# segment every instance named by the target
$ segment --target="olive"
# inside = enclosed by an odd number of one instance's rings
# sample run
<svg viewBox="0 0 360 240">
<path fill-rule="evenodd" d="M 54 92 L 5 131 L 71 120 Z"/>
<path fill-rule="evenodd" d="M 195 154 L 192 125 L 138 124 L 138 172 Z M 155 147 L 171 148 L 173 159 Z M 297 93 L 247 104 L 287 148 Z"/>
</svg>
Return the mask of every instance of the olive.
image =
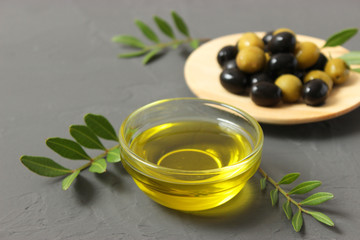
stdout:
<svg viewBox="0 0 360 240">
<path fill-rule="evenodd" d="M 295 32 L 292 30 L 288 28 L 280 28 L 276 29 L 273 33 L 273 35 L 275 35 L 282 32 L 288 32 L 294 35 L 295 36 L 296 36 Z"/>
<path fill-rule="evenodd" d="M 314 65 L 307 69 L 307 71 L 316 70 L 321 70 L 323 71 L 328 60 L 326 56 L 322 53 L 320 51 L 320 54 L 317 61 Z"/>
<path fill-rule="evenodd" d="M 233 68 L 237 69 L 237 67 L 235 59 L 231 60 L 230 60 L 224 63 L 223 68 L 224 69 L 233 69 Z"/>
<path fill-rule="evenodd" d="M 290 53 L 280 53 L 272 55 L 268 63 L 267 64 L 267 70 L 273 77 L 277 77 L 283 74 L 290 73 L 294 73 L 296 69 L 297 65 L 297 61 L 294 55 Z"/>
<path fill-rule="evenodd" d="M 274 81 L 269 75 L 263 72 L 259 73 L 257 73 L 253 75 L 250 77 L 250 81 L 251 85 L 258 84 L 256 83 L 263 82 L 268 82 L 273 83 Z"/>
<path fill-rule="evenodd" d="M 318 70 L 313 70 L 309 72 L 305 75 L 303 82 L 304 80 L 304 84 L 305 83 L 311 80 L 316 79 L 320 79 L 326 83 L 328 85 L 329 91 L 331 91 L 333 86 L 333 81 L 328 74 L 327 75 L 324 71 Z"/>
<path fill-rule="evenodd" d="M 350 71 L 349 67 L 345 62 L 345 61 L 339 58 L 334 58 L 336 59 L 330 59 L 327 63 L 324 70 L 332 79 L 335 85 L 336 84 L 340 84 L 345 82 L 349 77 Z"/>
<path fill-rule="evenodd" d="M 297 77 L 303 82 L 304 79 L 307 73 L 305 70 L 297 69 L 296 69 L 293 74 L 294 75 Z"/>
<path fill-rule="evenodd" d="M 304 84 L 302 91 L 302 97 L 304 101 L 307 105 L 313 106 L 317 106 L 322 105 L 325 101 L 327 97 L 329 88 L 328 89 L 328 85 L 325 82 L 320 79 L 314 79 Z"/>
<path fill-rule="evenodd" d="M 294 51 L 296 43 L 296 39 L 294 35 L 288 32 L 281 32 L 275 35 L 274 35 L 268 45 L 268 49 L 272 54 L 281 53 L 289 53 Z"/>
<path fill-rule="evenodd" d="M 217 60 L 220 66 L 223 67 L 224 63 L 230 60 L 231 60 L 235 59 L 238 52 L 237 48 L 234 46 L 229 45 L 224 47 L 218 52 L 217 59 Z"/>
<path fill-rule="evenodd" d="M 250 46 L 241 50 L 237 55 L 236 60 L 237 65 L 240 70 L 246 73 L 254 73 L 259 71 L 263 69 L 264 68 L 266 59 L 265 58 L 265 54 L 263 50 L 259 48 L 254 46 Z"/>
<path fill-rule="evenodd" d="M 220 81 L 222 86 L 228 91 L 232 93 L 238 94 L 242 94 L 246 93 L 249 83 L 247 76 L 243 73 L 237 69 L 225 69 L 221 72 L 220 77 Z"/>
<path fill-rule="evenodd" d="M 243 49 L 248 47 L 251 46 L 260 47 L 258 48 L 262 49 L 264 48 L 264 44 L 261 38 L 259 38 L 256 34 L 251 32 L 246 32 L 248 33 L 244 33 L 239 40 L 237 46 L 239 50 L 243 50 Z"/>
<path fill-rule="evenodd" d="M 267 45 L 271 40 L 273 36 L 273 31 L 270 31 L 266 33 L 262 39 L 265 45 Z"/>
<path fill-rule="evenodd" d="M 273 106 L 277 104 L 281 101 L 281 89 L 274 84 L 269 82 L 257 82 L 259 83 L 255 84 L 251 87 L 250 96 L 253 102 L 258 105 L 263 106 Z"/>
<path fill-rule="evenodd" d="M 320 54 L 320 50 L 319 49 L 314 43 L 310 42 L 300 42 L 300 43 L 296 45 L 295 54 L 296 58 L 298 62 L 298 68 L 303 69 L 304 69 L 308 68 L 312 66 L 316 63 L 318 59 Z"/>
<path fill-rule="evenodd" d="M 275 81 L 275 85 L 276 85 L 281 89 L 282 93 L 282 98 L 284 102 L 295 102 L 300 98 L 301 94 L 302 84 L 301 80 L 297 77 L 291 74 L 285 74 L 278 77 Z"/>
<path fill-rule="evenodd" d="M 280 102 L 291 103 L 297 102 L 301 97 L 305 104 L 312 106 L 318 106 L 323 104 L 332 89 L 334 84 L 340 84 L 344 82 L 349 78 L 350 72 L 350 68 L 344 60 L 327 58 L 315 43 L 309 41 L 301 42 L 297 42 L 295 32 L 287 28 L 280 28 L 273 31 L 266 32 L 261 38 L 254 32 L 243 33 L 234 45 L 228 45 L 220 49 L 217 56 L 217 62 L 222 67 L 222 71 L 220 75 L 220 84 L 228 91 L 235 94 L 247 95 L 250 93 L 251 100 L 256 104 L 262 106 L 274 106 Z"/>
</svg>

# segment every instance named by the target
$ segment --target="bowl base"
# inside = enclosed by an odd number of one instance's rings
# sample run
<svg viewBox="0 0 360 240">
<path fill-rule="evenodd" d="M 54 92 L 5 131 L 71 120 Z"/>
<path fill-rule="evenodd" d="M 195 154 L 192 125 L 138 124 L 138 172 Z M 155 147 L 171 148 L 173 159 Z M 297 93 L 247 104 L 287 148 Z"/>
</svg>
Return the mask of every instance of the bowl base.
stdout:
<svg viewBox="0 0 360 240">
<path fill-rule="evenodd" d="M 245 186 L 246 182 L 237 186 L 226 191 L 206 195 L 190 196 L 182 196 L 159 192 L 134 179 L 135 182 L 140 189 L 153 200 L 163 206 L 173 209 L 177 210 L 190 212 L 191 211 L 201 211 L 210 209 L 221 205 L 227 202 L 237 195 L 243 188 Z"/>
</svg>

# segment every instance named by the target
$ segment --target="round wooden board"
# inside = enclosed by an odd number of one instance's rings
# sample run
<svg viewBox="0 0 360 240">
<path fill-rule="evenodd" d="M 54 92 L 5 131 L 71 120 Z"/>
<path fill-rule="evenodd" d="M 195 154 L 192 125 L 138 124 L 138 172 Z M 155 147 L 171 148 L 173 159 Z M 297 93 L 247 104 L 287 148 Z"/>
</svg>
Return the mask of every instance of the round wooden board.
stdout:
<svg viewBox="0 0 360 240">
<path fill-rule="evenodd" d="M 234 45 L 241 36 L 241 34 L 234 34 L 217 38 L 206 43 L 193 52 L 188 58 L 185 64 L 184 73 L 186 82 L 190 89 L 197 97 L 201 98 L 214 100 L 230 104 L 247 112 L 260 122 L 275 124 L 296 124 L 314 122 L 334 118 L 349 112 L 360 105 L 360 74 L 351 71 L 350 77 L 346 83 L 334 87 L 324 105 L 317 107 L 312 107 L 300 102 L 292 104 L 286 104 L 282 103 L 275 107 L 262 107 L 254 104 L 249 96 L 239 96 L 226 91 L 220 84 L 219 76 L 221 71 L 216 59 L 218 51 L 223 47 L 227 45 Z M 349 51 L 342 47 L 323 48 L 322 51 L 326 56 L 330 55 L 335 58 Z M 302 35 L 297 35 L 298 41 L 312 41 L 320 47 L 326 42 L 324 40 Z M 262 37 L 264 33 L 259 31 L 257 34 Z"/>
</svg>

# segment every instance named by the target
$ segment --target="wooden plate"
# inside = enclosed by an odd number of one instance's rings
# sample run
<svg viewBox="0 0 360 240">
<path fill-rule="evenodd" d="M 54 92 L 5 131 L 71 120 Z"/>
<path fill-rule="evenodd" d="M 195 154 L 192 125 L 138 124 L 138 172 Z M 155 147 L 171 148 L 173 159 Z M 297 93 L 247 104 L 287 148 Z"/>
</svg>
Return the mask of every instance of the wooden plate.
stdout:
<svg viewBox="0 0 360 240">
<path fill-rule="evenodd" d="M 282 103 L 275 107 L 262 107 L 254 104 L 249 97 L 236 95 L 226 91 L 220 84 L 219 76 L 221 71 L 216 59 L 218 51 L 226 45 L 234 45 L 242 34 L 234 34 L 217 38 L 206 43 L 193 52 L 188 58 L 185 64 L 184 72 L 186 83 L 191 90 L 197 97 L 201 98 L 214 100 L 230 104 L 247 112 L 260 122 L 275 124 L 296 124 L 314 122 L 334 118 L 349 112 L 360 105 L 360 74 L 351 71 L 350 77 L 346 83 L 334 87 L 324 105 L 317 107 L 312 107 L 300 102 L 292 104 L 286 104 Z M 323 48 L 322 51 L 327 57 L 330 54 L 334 58 L 342 55 L 349 51 L 342 47 Z M 312 41 L 320 47 L 326 42 L 320 39 L 302 35 L 297 35 L 298 41 Z M 258 32 L 259 37 L 265 33 Z"/>
</svg>

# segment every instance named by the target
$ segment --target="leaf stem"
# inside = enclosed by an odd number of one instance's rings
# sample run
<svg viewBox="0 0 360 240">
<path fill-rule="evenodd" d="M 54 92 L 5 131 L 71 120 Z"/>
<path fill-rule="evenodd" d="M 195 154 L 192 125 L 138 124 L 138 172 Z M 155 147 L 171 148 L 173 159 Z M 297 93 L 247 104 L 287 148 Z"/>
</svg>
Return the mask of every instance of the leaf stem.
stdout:
<svg viewBox="0 0 360 240">
<path fill-rule="evenodd" d="M 120 144 L 118 144 L 110 148 L 105 150 L 104 153 L 103 153 L 99 155 L 94 158 L 93 157 L 93 161 L 95 161 L 106 156 L 108 152 L 120 147 Z"/>
<path fill-rule="evenodd" d="M 83 165 L 76 169 L 72 170 L 72 172 L 74 172 L 78 170 L 79 171 L 81 171 L 91 166 L 92 162 L 93 162 L 104 157 L 108 154 L 108 152 L 120 147 L 120 144 L 118 144 L 114 146 L 108 149 L 107 149 L 101 154 L 93 158 L 87 163 Z"/>
<path fill-rule="evenodd" d="M 153 45 L 149 45 L 143 48 L 145 50 L 161 49 L 175 45 L 179 45 L 192 42 L 193 40 L 197 40 L 200 42 L 206 42 L 210 40 L 209 38 L 197 38 L 199 39 L 191 38 L 188 38 L 184 39 L 175 39 L 171 41 L 167 42 L 158 43 Z"/>
<path fill-rule="evenodd" d="M 76 169 L 72 170 L 72 172 L 81 171 L 87 168 L 91 165 L 93 161 L 89 161 L 89 162 Z"/>
<path fill-rule="evenodd" d="M 281 188 L 279 184 L 272 178 L 260 167 L 259 166 L 258 172 L 270 183 L 284 196 L 287 200 L 288 201 L 292 203 L 296 206 L 297 206 L 299 210 L 305 213 L 309 214 L 308 211 L 301 207 L 301 204 L 299 203 L 290 196 L 285 190 Z"/>
</svg>

